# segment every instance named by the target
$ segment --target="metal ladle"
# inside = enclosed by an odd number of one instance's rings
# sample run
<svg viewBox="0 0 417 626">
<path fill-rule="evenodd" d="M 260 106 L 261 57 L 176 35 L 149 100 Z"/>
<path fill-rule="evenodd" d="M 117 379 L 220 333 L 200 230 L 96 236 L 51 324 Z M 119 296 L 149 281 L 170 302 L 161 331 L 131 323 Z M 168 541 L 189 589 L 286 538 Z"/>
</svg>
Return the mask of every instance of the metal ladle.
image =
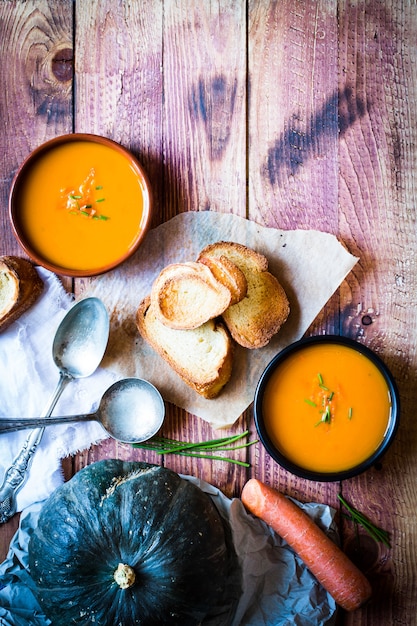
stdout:
<svg viewBox="0 0 417 626">
<path fill-rule="evenodd" d="M 90 376 L 98 367 L 104 355 L 108 341 L 109 331 L 109 316 L 103 303 L 97 298 L 91 297 L 80 301 L 67 312 L 57 329 L 52 348 L 53 359 L 60 372 L 59 381 L 45 413 L 45 419 L 50 416 L 58 400 L 66 386 L 71 380 Z M 44 427 L 40 426 L 31 432 L 24 444 L 20 452 L 6 472 L 4 480 L 0 490 L 0 523 L 4 523 L 13 516 L 16 511 L 16 494 L 25 482 L 31 461 L 44 433 Z"/>
<path fill-rule="evenodd" d="M 161 427 L 165 416 L 165 407 L 163 399 L 159 392 L 150 382 L 137 378 L 126 378 L 116 382 L 107 389 L 102 398 L 98 409 L 93 413 L 74 416 L 56 416 L 40 418 L 0 418 L 0 433 L 15 431 L 33 427 L 43 424 L 45 427 L 54 424 L 59 424 L 75 422 L 96 421 L 100 423 L 108 435 L 123 443 L 139 443 L 152 437 Z"/>
</svg>

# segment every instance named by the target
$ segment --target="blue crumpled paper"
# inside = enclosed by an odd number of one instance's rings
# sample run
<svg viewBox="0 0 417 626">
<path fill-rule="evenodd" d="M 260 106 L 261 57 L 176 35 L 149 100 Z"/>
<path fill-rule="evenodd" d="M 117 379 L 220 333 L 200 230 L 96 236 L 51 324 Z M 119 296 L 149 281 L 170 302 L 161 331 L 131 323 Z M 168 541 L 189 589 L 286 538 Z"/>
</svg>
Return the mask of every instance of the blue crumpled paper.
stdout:
<svg viewBox="0 0 417 626">
<path fill-rule="evenodd" d="M 22 512 L 19 527 L 12 539 L 6 559 L 0 566 L 0 626 L 46 626 L 52 623 L 46 617 L 40 607 L 32 590 L 34 586 L 28 570 L 28 545 L 32 531 L 36 526 L 39 514 L 42 507 L 42 501 L 28 507 Z"/>
<path fill-rule="evenodd" d="M 182 476 L 192 481 L 210 495 L 222 515 L 229 521 L 237 554 L 241 565 L 243 577 L 243 592 L 231 626 L 334 626 L 337 608 L 333 599 L 317 581 L 290 547 L 265 523 L 247 513 L 241 501 L 237 498 L 229 499 L 219 489 L 195 477 Z M 36 599 L 33 582 L 28 571 L 28 546 L 31 534 L 36 525 L 43 502 L 38 502 L 28 507 L 22 512 L 19 527 L 12 540 L 6 560 L 0 566 L 0 626 L 48 626 L 52 623 L 44 614 Z M 337 535 L 333 524 L 334 510 L 325 505 L 313 503 L 301 504 L 296 502 L 337 542 Z"/>
</svg>

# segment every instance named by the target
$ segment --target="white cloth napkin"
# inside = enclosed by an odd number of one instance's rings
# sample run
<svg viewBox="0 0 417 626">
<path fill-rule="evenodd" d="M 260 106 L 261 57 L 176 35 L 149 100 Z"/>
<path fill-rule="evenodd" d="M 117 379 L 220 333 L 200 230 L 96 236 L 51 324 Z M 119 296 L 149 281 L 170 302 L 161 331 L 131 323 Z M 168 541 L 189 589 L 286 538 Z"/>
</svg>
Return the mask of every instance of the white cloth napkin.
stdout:
<svg viewBox="0 0 417 626">
<path fill-rule="evenodd" d="M 60 322 L 73 303 L 72 296 L 66 293 L 57 277 L 43 268 L 36 268 L 45 285 L 42 295 L 32 307 L 7 329 L 0 334 L 0 417 L 40 417 L 44 415 L 59 379 L 59 371 L 53 360 L 52 347 L 55 334 Z M 35 502 L 46 498 L 63 480 L 60 460 L 108 437 L 103 428 L 96 421 L 48 427 L 34 456 L 27 481 L 17 493 L 18 511 Z M 115 374 L 100 368 L 90 377 L 69 382 L 54 410 L 53 415 L 73 415 L 91 412 L 96 408 L 104 392 L 115 380 Z M 3 483 L 4 473 L 17 456 L 30 431 L 26 430 L 13 433 L 0 434 L 0 484 Z"/>
</svg>

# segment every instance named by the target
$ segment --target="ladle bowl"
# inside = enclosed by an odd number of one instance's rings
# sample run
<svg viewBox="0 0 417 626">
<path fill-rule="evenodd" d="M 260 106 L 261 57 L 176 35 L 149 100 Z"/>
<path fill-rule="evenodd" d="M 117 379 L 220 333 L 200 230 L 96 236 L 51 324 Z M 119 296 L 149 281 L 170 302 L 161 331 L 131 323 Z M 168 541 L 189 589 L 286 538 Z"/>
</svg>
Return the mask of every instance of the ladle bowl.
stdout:
<svg viewBox="0 0 417 626">
<path fill-rule="evenodd" d="M 102 398 L 98 409 L 92 413 L 75 416 L 54 416 L 39 418 L 0 418 L 0 434 L 8 432 L 41 426 L 46 426 L 73 422 L 96 421 L 100 423 L 108 435 L 120 442 L 133 444 L 142 442 L 150 438 L 158 432 L 163 423 L 165 415 L 165 407 L 163 399 L 159 391 L 148 381 L 137 378 L 126 378 L 116 382 L 107 389 Z"/>
</svg>

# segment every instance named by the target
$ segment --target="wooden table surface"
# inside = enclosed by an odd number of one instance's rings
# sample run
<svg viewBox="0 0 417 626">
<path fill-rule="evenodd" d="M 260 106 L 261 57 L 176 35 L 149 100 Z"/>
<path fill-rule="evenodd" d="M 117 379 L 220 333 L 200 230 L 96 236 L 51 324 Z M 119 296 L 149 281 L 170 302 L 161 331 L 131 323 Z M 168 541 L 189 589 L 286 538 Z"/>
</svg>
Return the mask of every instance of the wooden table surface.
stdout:
<svg viewBox="0 0 417 626">
<path fill-rule="evenodd" d="M 339 492 L 392 535 L 391 550 L 360 534 L 359 543 L 351 526 L 338 516 L 343 547 L 367 574 L 375 590 L 372 602 L 353 614 L 340 614 L 338 623 L 353 626 L 417 625 L 417 422 L 416 418 L 417 242 L 416 209 L 417 171 L 417 8 L 414 0 L 199 0 L 1 0 L 0 5 L 1 242 L 0 253 L 24 255 L 13 237 L 8 218 L 8 194 L 13 176 L 22 160 L 41 143 L 63 133 L 88 132 L 107 136 L 130 148 L 147 169 L 154 191 L 154 227 L 183 211 L 231 212 L 279 229 L 318 229 L 335 234 L 360 261 L 316 319 L 307 334 L 335 333 L 351 337 L 373 348 L 391 368 L 399 386 L 402 408 L 401 423 L 397 438 L 379 466 L 342 484 L 305 481 L 293 476 L 270 459 L 259 443 L 247 451 L 251 468 L 172 456 L 163 462 L 175 471 L 196 475 L 218 486 L 229 496 L 238 496 L 246 480 L 253 475 L 302 501 L 325 502 L 337 508 Z M 108 441 L 63 462 L 66 477 L 95 460 L 112 457 L 160 462 L 152 454 Z M 181 438 L 210 438 L 213 433 L 204 421 L 169 405 L 164 433 Z M 18 522 L 18 516 L 0 528 L 0 559 L 4 557 Z M 88 280 L 61 278 L 66 288 L 80 294 L 88 285 Z M 247 425 L 254 432 L 251 407 L 230 431 L 235 432 Z"/>
</svg>

